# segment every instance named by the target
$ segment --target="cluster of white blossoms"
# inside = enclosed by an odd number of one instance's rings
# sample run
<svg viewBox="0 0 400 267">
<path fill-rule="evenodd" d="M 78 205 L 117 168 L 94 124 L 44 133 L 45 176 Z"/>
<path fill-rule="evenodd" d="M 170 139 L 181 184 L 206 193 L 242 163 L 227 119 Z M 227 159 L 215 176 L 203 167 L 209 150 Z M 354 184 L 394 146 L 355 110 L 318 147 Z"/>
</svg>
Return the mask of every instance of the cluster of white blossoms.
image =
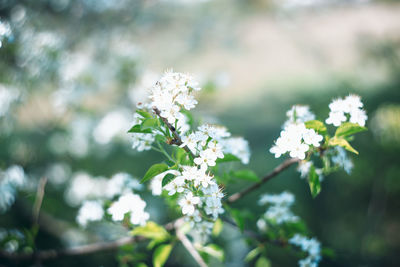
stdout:
<svg viewBox="0 0 400 267">
<path fill-rule="evenodd" d="M 289 241 L 290 244 L 295 245 L 300 247 L 302 251 L 306 252 L 308 255 L 306 258 L 299 261 L 299 266 L 302 267 L 317 267 L 319 262 L 321 259 L 321 247 L 319 241 L 314 238 L 310 238 L 310 239 L 304 236 L 299 234 L 295 234 Z"/>
<path fill-rule="evenodd" d="M 224 158 L 223 154 L 231 154 L 239 158 L 243 164 L 248 164 L 250 157 L 250 149 L 247 140 L 241 137 L 231 137 L 231 133 L 224 127 L 219 125 L 204 124 L 198 127 L 198 130 L 182 137 L 182 143 L 181 147 L 187 146 L 194 155 L 199 155 L 196 164 L 206 161 L 210 159 L 209 163 L 214 164 L 209 166 L 215 166 L 215 160 L 218 158 Z M 212 142 L 208 142 L 210 137 Z"/>
<path fill-rule="evenodd" d="M 271 153 L 275 154 L 275 157 L 278 158 L 285 153 L 289 152 L 290 157 L 294 158 L 305 159 L 306 153 L 310 148 L 310 146 L 316 147 L 320 147 L 320 143 L 323 139 L 323 136 L 318 134 L 315 130 L 311 129 L 307 129 L 304 123 L 309 120 L 315 117 L 309 110 L 308 106 L 301 106 L 297 105 L 292 107 L 287 113 L 288 118 L 284 125 L 279 137 L 276 141 L 274 146 L 270 150 Z"/>
<path fill-rule="evenodd" d="M 168 71 L 161 78 L 151 89 L 148 103 L 139 103 L 138 107 L 155 113 L 167 121 L 181 137 L 180 147 L 189 149 L 193 156 L 193 165 L 179 165 L 176 169 L 168 170 L 153 177 L 150 186 L 153 195 L 161 195 L 164 189 L 170 196 L 178 194 L 178 203 L 185 218 L 195 229 L 203 229 L 202 233 L 210 232 L 213 225 L 202 218 L 210 217 L 215 221 L 223 211 L 221 200 L 224 196 L 209 169 L 216 165 L 218 159 L 222 159 L 228 153 L 237 157 L 242 163 L 248 164 L 250 156 L 250 149 L 247 141 L 240 137 L 232 137 L 226 128 L 222 126 L 207 124 L 200 125 L 196 130 L 192 131 L 187 123 L 188 119 L 182 110 L 190 110 L 196 106 L 197 102 L 193 94 L 201 89 L 190 75 Z M 140 151 L 151 149 L 157 135 L 165 135 L 172 129 L 167 129 L 164 124 L 149 132 L 132 133 L 134 140 L 133 147 Z M 147 119 L 138 112 L 134 116 L 134 125 L 138 125 Z M 168 174 L 174 177 L 163 187 L 163 181 Z"/>
<path fill-rule="evenodd" d="M 292 193 L 284 192 L 280 194 L 266 194 L 262 195 L 259 201 L 259 205 L 266 205 L 266 204 L 270 205 L 262 217 L 258 220 L 257 225 L 261 231 L 265 230 L 268 222 L 272 223 L 281 224 L 289 222 L 295 222 L 300 219 L 291 212 L 290 208 L 293 204 L 295 199 Z"/>
<path fill-rule="evenodd" d="M 27 182 L 26 176 L 22 167 L 17 165 L 12 165 L 4 171 L 0 170 L 0 213 L 7 211 L 14 202 L 17 189 L 22 188 Z"/>
<path fill-rule="evenodd" d="M 72 206 L 78 206 L 82 204 L 85 200 L 102 199 L 112 199 L 114 196 L 122 194 L 130 190 L 141 190 L 143 185 L 140 185 L 139 181 L 127 173 L 118 173 L 114 175 L 109 179 L 102 177 L 93 177 L 86 173 L 82 172 L 78 172 L 73 176 L 69 185 L 65 193 L 65 198 L 68 204 Z"/>
<path fill-rule="evenodd" d="M 351 123 L 355 123 L 365 127 L 365 123 L 368 117 L 367 116 L 365 110 L 362 109 L 363 105 L 359 96 L 355 95 L 349 95 L 343 99 L 339 98 L 332 101 L 329 105 L 330 111 L 329 116 L 326 120 L 326 124 L 331 124 L 337 127 L 341 125 L 343 122 L 350 121 Z"/>
<path fill-rule="evenodd" d="M 347 153 L 345 149 L 341 147 L 335 147 L 334 152 L 333 150 L 334 155 L 331 158 L 332 162 L 336 165 L 342 168 L 346 171 L 347 174 L 350 174 L 353 168 L 353 163 L 348 156 Z"/>
<path fill-rule="evenodd" d="M 130 222 L 134 225 L 145 225 L 145 224 L 149 218 L 149 213 L 145 212 L 146 202 L 142 200 L 140 196 L 136 194 L 130 193 L 125 193 L 115 202 L 111 204 L 107 211 L 112 217 L 112 221 L 122 221 L 127 213 L 130 215 Z"/>
<path fill-rule="evenodd" d="M 187 74 L 180 73 L 169 71 L 167 71 L 156 84 L 152 87 L 150 95 L 151 102 L 150 105 L 151 108 L 156 107 L 160 111 L 160 115 L 167 120 L 170 124 L 174 125 L 177 120 L 183 119 L 184 115 L 180 112 L 182 108 L 189 110 L 195 107 L 197 103 L 193 96 L 194 91 L 200 90 L 198 83 L 194 81 L 193 77 Z"/>
<path fill-rule="evenodd" d="M 137 225 L 143 225 L 149 216 L 144 210 L 146 203 L 137 195 L 132 193 L 132 190 L 140 190 L 142 187 L 137 179 L 132 178 L 128 173 L 117 173 L 110 179 L 99 177 L 94 179 L 88 175 L 83 173 L 79 173 L 74 178 L 67 192 L 67 200 L 72 205 L 76 205 L 81 204 L 76 220 L 81 226 L 86 227 L 88 222 L 102 220 L 104 213 L 103 206 L 105 200 L 110 200 L 119 195 L 119 199 L 113 203 L 107 211 L 111 214 L 114 221 L 119 221 L 123 219 L 125 213 L 131 213 L 131 223 Z"/>
<path fill-rule="evenodd" d="M 0 21 L 0 48 L 2 47 L 4 39 L 6 39 L 10 37 L 12 33 L 11 28 L 9 23 L 7 22 Z"/>
<path fill-rule="evenodd" d="M 80 226 L 86 227 L 89 221 L 98 221 L 102 219 L 104 214 L 103 205 L 101 201 L 95 200 L 88 200 L 83 202 L 83 204 L 79 210 L 76 219 L 76 220 Z"/>
</svg>

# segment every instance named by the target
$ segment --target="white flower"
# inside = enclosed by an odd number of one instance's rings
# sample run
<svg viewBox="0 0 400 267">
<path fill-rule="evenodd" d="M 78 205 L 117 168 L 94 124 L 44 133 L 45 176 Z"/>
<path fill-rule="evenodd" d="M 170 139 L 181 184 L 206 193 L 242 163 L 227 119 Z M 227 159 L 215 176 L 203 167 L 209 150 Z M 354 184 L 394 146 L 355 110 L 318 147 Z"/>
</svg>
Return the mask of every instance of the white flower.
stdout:
<svg viewBox="0 0 400 267">
<path fill-rule="evenodd" d="M 194 213 L 195 209 L 195 205 L 196 205 L 200 203 L 200 198 L 196 196 L 195 195 L 194 197 L 192 192 L 188 192 L 184 197 L 179 200 L 179 205 L 180 205 L 182 209 L 182 213 L 185 215 L 190 215 Z"/>
<path fill-rule="evenodd" d="M 187 136 L 183 136 L 182 139 L 182 145 L 179 146 L 181 147 L 185 147 L 185 146 L 189 148 L 192 153 L 195 153 L 196 151 L 198 140 L 196 137 L 197 136 L 193 133 L 192 133 Z"/>
<path fill-rule="evenodd" d="M 192 215 L 186 215 L 184 218 L 185 221 L 189 222 L 191 227 L 193 228 L 197 222 L 198 223 L 202 221 L 202 220 L 199 210 L 195 210 Z"/>
<path fill-rule="evenodd" d="M 342 111 L 332 111 L 329 113 L 329 117 L 326 119 L 326 123 L 328 124 L 332 124 L 337 127 L 341 125 L 341 123 L 346 121 L 346 117 Z"/>
<path fill-rule="evenodd" d="M 366 121 L 368 118 L 365 111 L 363 110 L 358 109 L 353 111 L 350 114 L 350 122 L 359 124 L 361 126 L 365 126 Z"/>
<path fill-rule="evenodd" d="M 309 106 L 298 105 L 294 105 L 291 109 L 286 112 L 288 119 L 284 124 L 285 126 L 289 124 L 298 123 L 303 123 L 310 120 L 314 120 L 315 119 L 315 115 L 310 111 Z"/>
<path fill-rule="evenodd" d="M 248 141 L 241 137 L 232 137 L 230 138 L 222 139 L 220 142 L 223 148 L 223 152 L 227 154 L 231 154 L 239 158 L 243 164 L 248 164 L 250 159 L 250 150 L 249 146 Z"/>
<path fill-rule="evenodd" d="M 341 167 L 349 174 L 350 174 L 352 169 L 353 169 L 353 165 L 352 161 L 348 158 L 347 153 L 344 148 L 336 146 L 335 149 L 334 153 L 337 153 L 331 158 L 332 160 L 332 162 L 340 167 Z"/>
<path fill-rule="evenodd" d="M 289 243 L 300 247 L 302 251 L 308 253 L 308 257 L 304 259 L 299 261 L 299 266 L 310 267 L 310 266 L 314 266 L 316 267 L 321 258 L 321 247 L 319 242 L 314 238 L 310 239 L 304 236 L 299 234 L 295 234 L 290 240 L 289 238 Z"/>
<path fill-rule="evenodd" d="M 157 175 L 153 178 L 152 179 L 150 183 L 150 188 L 152 192 L 153 195 L 161 195 L 162 191 L 162 182 L 164 178 L 167 174 L 172 174 L 176 176 L 181 174 L 180 173 L 180 172 L 176 170 L 170 170 L 166 171 Z"/>
<path fill-rule="evenodd" d="M 309 146 L 305 144 L 298 144 L 297 146 L 293 147 L 291 151 L 290 152 L 290 156 L 293 158 L 298 158 L 302 160 L 305 159 L 306 154 L 307 150 L 308 152 Z"/>
<path fill-rule="evenodd" d="M 26 184 L 26 179 L 24 171 L 22 167 L 18 165 L 11 165 L 5 172 L 5 179 L 6 181 L 14 186 L 19 187 L 21 187 Z"/>
<path fill-rule="evenodd" d="M 212 215 L 214 219 L 217 219 L 219 214 L 224 212 L 224 210 L 222 207 L 222 205 L 221 200 L 213 197 L 207 197 L 205 203 L 206 204 L 205 209 L 206 214 L 211 215 Z"/>
<path fill-rule="evenodd" d="M 168 195 L 174 195 L 176 192 L 181 193 L 184 191 L 184 187 L 183 187 L 185 183 L 185 180 L 183 176 L 179 176 L 177 177 L 171 181 L 166 185 L 164 187 L 165 190 L 169 191 Z"/>
<path fill-rule="evenodd" d="M 208 143 L 208 148 L 214 153 L 217 158 L 224 158 L 224 155 L 222 151 L 222 146 L 220 145 L 215 141 L 212 141 Z"/>
<path fill-rule="evenodd" d="M 302 137 L 303 137 L 304 142 L 309 145 L 313 145 L 315 147 L 319 147 L 320 145 L 320 143 L 323 139 L 322 135 L 317 134 L 314 129 L 306 129 L 303 133 Z"/>
<path fill-rule="evenodd" d="M 85 201 L 79 210 L 78 213 L 76 220 L 77 220 L 78 224 L 85 227 L 89 221 L 97 221 L 101 220 L 104 214 L 103 208 L 101 203 L 98 201 Z"/>
<path fill-rule="evenodd" d="M 130 220 L 132 224 L 139 225 L 144 225 L 149 218 L 149 214 L 143 210 L 147 204 L 137 195 L 132 193 L 128 193 L 123 195 L 115 202 L 108 208 L 107 212 L 112 216 L 112 220 L 116 221 L 120 221 L 124 219 L 125 214 L 130 213 Z"/>
<path fill-rule="evenodd" d="M 194 159 L 194 163 L 204 168 L 206 168 L 209 166 L 215 166 L 217 157 L 214 152 L 210 149 L 206 149 L 206 150 L 200 152 L 200 153 L 199 157 Z"/>
<path fill-rule="evenodd" d="M 351 112 L 361 109 L 363 106 L 363 102 L 362 104 L 360 96 L 356 95 L 351 95 L 351 94 L 344 99 L 343 107 L 343 111 L 347 113 L 353 113 Z"/>
<path fill-rule="evenodd" d="M 301 161 L 299 164 L 297 169 L 300 173 L 301 178 L 303 178 L 307 177 L 310 171 L 310 169 L 313 164 L 311 161 Z"/>
</svg>

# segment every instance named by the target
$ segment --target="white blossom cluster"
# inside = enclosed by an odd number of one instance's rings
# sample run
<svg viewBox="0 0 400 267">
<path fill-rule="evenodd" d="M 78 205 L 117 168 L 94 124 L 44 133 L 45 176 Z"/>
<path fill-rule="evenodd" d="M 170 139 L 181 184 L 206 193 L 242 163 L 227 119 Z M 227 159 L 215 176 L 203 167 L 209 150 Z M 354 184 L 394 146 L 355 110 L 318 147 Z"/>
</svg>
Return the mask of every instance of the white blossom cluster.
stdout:
<svg viewBox="0 0 400 267">
<path fill-rule="evenodd" d="M 130 212 L 136 216 L 131 215 L 131 222 L 134 224 L 142 224 L 145 220 L 142 218 L 148 218 L 148 214 L 142 215 L 146 203 L 137 195 L 131 198 L 132 190 L 140 190 L 142 186 L 140 185 L 139 181 L 133 178 L 128 173 L 118 173 L 112 176 L 110 180 L 102 177 L 93 178 L 85 173 L 79 173 L 74 176 L 70 185 L 66 193 L 66 199 L 68 203 L 74 206 L 81 205 L 76 219 L 79 224 L 85 227 L 90 221 L 97 221 L 102 219 L 104 215 L 103 204 L 104 206 L 104 200 L 109 200 L 115 198 L 116 196 L 120 196 L 118 200 L 112 204 L 108 210 L 108 213 L 112 215 L 112 220 L 122 220 L 120 218 L 126 213 Z"/>
<path fill-rule="evenodd" d="M 232 137 L 225 127 L 208 124 L 201 125 L 194 131 L 190 131 L 186 115 L 181 111 L 190 110 L 196 106 L 197 102 L 193 94 L 201 89 L 191 76 L 182 73 L 166 72 L 161 78 L 150 90 L 150 103 L 139 103 L 138 107 L 150 110 L 157 109 L 161 117 L 168 121 L 182 137 L 182 143 L 180 147 L 187 147 L 194 156 L 193 162 L 194 166 L 186 165 L 179 165 L 177 170 L 168 170 L 153 177 L 150 185 L 153 195 L 161 195 L 163 190 L 167 191 L 170 196 L 178 194 L 178 203 L 185 218 L 194 229 L 203 229 L 200 235 L 207 235 L 211 230 L 213 224 L 202 218 L 209 216 L 215 221 L 224 210 L 221 201 L 223 194 L 208 168 L 215 166 L 218 159 L 224 158 L 224 154 L 229 153 L 239 158 L 245 164 L 249 163 L 250 153 L 248 142 L 241 137 Z M 165 135 L 168 130 L 164 125 L 150 133 L 133 133 L 133 147 L 140 151 L 151 149 L 157 134 Z M 141 114 L 134 114 L 134 126 L 138 124 L 145 119 Z M 167 174 L 174 176 L 163 188 L 163 180 Z"/>
<path fill-rule="evenodd" d="M 4 22 L 0 20 L 0 48 L 2 47 L 3 43 L 4 40 L 9 38 L 10 37 L 12 33 L 10 25 L 8 22 Z"/>
<path fill-rule="evenodd" d="M 27 182 L 26 176 L 22 167 L 17 165 L 12 165 L 4 171 L 0 170 L 0 213 L 7 211 L 14 202 L 17 189 L 22 188 Z"/>
<path fill-rule="evenodd" d="M 16 229 L 8 229 L 0 228 L 0 244 L 2 245 L 1 249 L 5 251 L 5 252 L 12 253 L 17 251 L 23 248 L 23 245 L 26 244 L 26 239 L 24 234 L 20 231 Z"/>
<path fill-rule="evenodd" d="M 320 143 L 323 139 L 322 135 L 320 135 L 313 129 L 307 129 L 303 121 L 299 122 L 295 121 L 294 123 L 286 122 L 283 130 L 281 131 L 280 136 L 276 141 L 274 146 L 270 150 L 271 153 L 275 154 L 275 157 L 278 158 L 285 153 L 289 152 L 290 157 L 294 158 L 305 159 L 306 153 L 310 148 L 310 146 L 319 147 Z"/>
<path fill-rule="evenodd" d="M 270 205 L 266 211 L 257 223 L 260 230 L 264 230 L 268 222 L 273 222 L 277 224 L 282 224 L 288 222 L 296 222 L 299 218 L 291 212 L 290 208 L 293 204 L 295 199 L 292 193 L 284 192 L 280 194 L 266 194 L 262 195 L 259 201 L 259 205 L 266 205 L 266 204 Z"/>
<path fill-rule="evenodd" d="M 330 111 L 329 116 L 326 120 L 326 124 L 331 124 L 337 127 L 341 125 L 343 122 L 350 121 L 351 123 L 355 123 L 365 127 L 365 123 L 368 117 L 367 116 L 365 110 L 362 109 L 363 105 L 359 96 L 355 95 L 349 95 L 343 99 L 339 98 L 332 101 L 329 105 Z"/>
<path fill-rule="evenodd" d="M 304 236 L 299 234 L 295 234 L 289 241 L 290 244 L 295 245 L 300 247 L 302 251 L 306 252 L 308 255 L 306 258 L 299 261 L 299 266 L 302 267 L 317 267 L 319 262 L 321 259 L 321 247 L 319 241 L 314 238 L 310 238 L 310 239 Z"/>
<path fill-rule="evenodd" d="M 352 170 L 354 165 L 350 158 L 349 158 L 345 149 L 341 147 L 335 147 L 334 152 L 333 150 L 334 155 L 331 158 L 332 162 L 336 165 L 344 169 L 347 173 L 348 174 L 350 174 Z"/>
<path fill-rule="evenodd" d="M 112 217 L 112 221 L 122 221 L 127 213 L 130 215 L 130 222 L 134 225 L 145 225 L 145 224 L 149 218 L 149 213 L 145 212 L 144 210 L 146 206 L 146 202 L 142 200 L 140 196 L 136 194 L 129 192 L 121 195 L 117 201 L 111 204 L 107 211 Z"/>
</svg>

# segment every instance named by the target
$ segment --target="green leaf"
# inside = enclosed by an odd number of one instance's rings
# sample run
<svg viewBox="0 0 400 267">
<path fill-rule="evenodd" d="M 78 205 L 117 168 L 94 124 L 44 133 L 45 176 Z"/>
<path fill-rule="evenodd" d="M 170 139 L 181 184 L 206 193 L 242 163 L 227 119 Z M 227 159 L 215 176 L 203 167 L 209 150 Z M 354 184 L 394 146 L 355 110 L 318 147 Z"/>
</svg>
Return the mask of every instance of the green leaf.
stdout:
<svg viewBox="0 0 400 267">
<path fill-rule="evenodd" d="M 143 183 L 149 180 L 155 176 L 165 171 L 169 168 L 167 164 L 163 163 L 157 163 L 159 164 L 154 164 L 154 165 L 150 167 L 140 182 L 141 183 Z"/>
<path fill-rule="evenodd" d="M 212 231 L 212 235 L 215 237 L 217 237 L 221 232 L 223 228 L 223 223 L 221 219 L 217 219 L 214 224 Z"/>
<path fill-rule="evenodd" d="M 229 162 L 239 161 L 241 160 L 237 157 L 231 154 L 225 154 L 223 159 L 219 158 L 215 161 L 218 163 Z"/>
<path fill-rule="evenodd" d="M 166 244 L 164 245 L 160 245 L 155 251 L 153 255 L 153 266 L 156 267 L 161 267 L 164 265 L 168 258 L 172 250 L 173 246 L 170 244 Z"/>
<path fill-rule="evenodd" d="M 154 128 L 154 127 L 158 126 L 158 124 L 159 122 L 157 118 L 151 118 L 144 120 L 144 121 L 141 126 L 141 128 L 142 130 Z"/>
<path fill-rule="evenodd" d="M 337 137 L 344 137 L 360 132 L 365 131 L 368 129 L 355 123 L 347 122 L 346 122 L 337 128 L 335 135 Z"/>
<path fill-rule="evenodd" d="M 175 176 L 176 175 L 170 173 L 165 176 L 164 177 L 162 181 L 162 187 L 163 187 L 167 184 L 172 181 L 172 180 Z"/>
<path fill-rule="evenodd" d="M 130 133 L 150 133 L 152 132 L 151 129 L 142 129 L 140 125 L 135 125 L 129 130 L 127 131 Z"/>
<path fill-rule="evenodd" d="M 159 241 L 163 241 L 167 240 L 170 236 L 170 234 L 161 226 L 151 221 L 149 221 L 145 226 L 141 226 L 137 227 L 130 232 L 134 236 L 142 236 L 151 239 Z"/>
<path fill-rule="evenodd" d="M 306 128 L 310 129 L 314 129 L 317 133 L 325 135 L 327 131 L 327 129 L 324 123 L 318 120 L 311 120 L 306 122 L 305 123 Z"/>
<path fill-rule="evenodd" d="M 249 262 L 251 261 L 261 253 L 259 252 L 261 252 L 259 247 L 256 247 L 256 248 L 250 251 L 246 256 L 244 260 L 245 262 Z"/>
<path fill-rule="evenodd" d="M 321 189 L 319 177 L 315 170 L 315 166 L 311 166 L 308 179 L 310 189 L 312 197 L 314 198 L 320 193 Z"/>
<path fill-rule="evenodd" d="M 353 148 L 348 142 L 348 141 L 343 138 L 333 137 L 335 138 L 330 139 L 328 145 L 331 146 L 340 146 L 351 152 L 352 152 L 358 155 L 358 151 Z"/>
<path fill-rule="evenodd" d="M 142 110 L 136 110 L 136 114 L 137 113 L 143 117 L 148 119 L 149 118 L 153 118 L 153 117 L 149 112 Z"/>
<path fill-rule="evenodd" d="M 246 180 L 251 181 L 257 182 L 261 180 L 260 179 L 254 171 L 246 169 L 242 169 L 244 170 L 239 170 L 232 173 L 232 175 L 238 178 Z"/>
<path fill-rule="evenodd" d="M 222 262 L 224 261 L 224 253 L 223 249 L 218 246 L 215 244 L 212 244 L 202 247 L 199 248 L 200 251 L 205 253 L 217 259 Z"/>
<path fill-rule="evenodd" d="M 271 265 L 270 261 L 268 259 L 264 257 L 260 257 L 257 261 L 255 265 L 255 267 L 270 267 Z"/>
</svg>

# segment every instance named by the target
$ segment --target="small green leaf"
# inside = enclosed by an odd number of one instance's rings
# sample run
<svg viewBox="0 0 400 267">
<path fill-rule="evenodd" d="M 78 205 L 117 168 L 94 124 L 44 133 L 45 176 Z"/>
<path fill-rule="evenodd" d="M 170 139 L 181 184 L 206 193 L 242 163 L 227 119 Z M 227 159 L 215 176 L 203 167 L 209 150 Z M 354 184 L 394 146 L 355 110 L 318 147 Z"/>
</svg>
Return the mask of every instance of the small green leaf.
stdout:
<svg viewBox="0 0 400 267">
<path fill-rule="evenodd" d="M 330 139 L 328 145 L 331 146 L 340 146 L 351 152 L 352 152 L 358 155 L 358 151 L 353 148 L 348 142 L 348 141 L 343 138 L 333 137 L 335 138 Z"/>
<path fill-rule="evenodd" d="M 225 154 L 223 159 L 219 158 L 215 161 L 218 163 L 229 162 L 239 161 L 241 160 L 237 157 L 231 154 Z"/>
<path fill-rule="evenodd" d="M 246 169 L 241 170 L 237 171 L 236 171 L 232 173 L 233 176 L 238 178 L 246 180 L 251 181 L 257 182 L 261 180 L 260 179 L 254 171 Z"/>
<path fill-rule="evenodd" d="M 140 125 L 135 125 L 129 130 L 127 131 L 130 133 L 150 133 L 152 132 L 151 129 L 142 129 Z"/>
<path fill-rule="evenodd" d="M 256 247 L 256 248 L 250 251 L 246 256 L 244 260 L 245 262 L 249 262 L 251 261 L 261 253 L 259 252 L 261 252 L 259 247 Z"/>
<path fill-rule="evenodd" d="M 270 261 L 268 259 L 264 257 L 260 257 L 257 261 L 255 265 L 255 267 L 270 267 L 271 265 Z"/>
<path fill-rule="evenodd" d="M 137 113 L 143 117 L 148 119 L 149 118 L 153 118 L 153 117 L 149 112 L 142 110 L 136 110 L 136 114 Z"/>
<path fill-rule="evenodd" d="M 160 245 L 155 251 L 153 255 L 153 266 L 156 267 L 161 267 L 164 265 L 168 258 L 172 250 L 173 246 L 170 244 L 166 244 L 164 245 Z"/>
<path fill-rule="evenodd" d="M 149 221 L 145 226 L 141 226 L 137 227 L 130 232 L 134 236 L 142 236 L 151 239 L 159 241 L 163 241 L 167 240 L 170 236 L 168 232 L 161 226 L 151 221 Z"/>
<path fill-rule="evenodd" d="M 170 173 L 166 175 L 165 175 L 162 181 L 162 185 L 163 187 L 171 181 L 172 181 L 172 180 L 175 176 L 176 175 Z"/>
<path fill-rule="evenodd" d="M 142 130 L 154 128 L 154 127 L 158 126 L 158 124 L 159 122 L 157 118 L 151 118 L 144 120 L 144 121 L 141 126 L 141 128 Z"/>
<path fill-rule="evenodd" d="M 321 134 L 325 134 L 327 131 L 327 129 L 324 123 L 318 120 L 312 120 L 305 122 L 305 124 L 306 128 L 310 129 L 314 129 L 317 133 Z"/>
<path fill-rule="evenodd" d="M 205 253 L 217 259 L 222 262 L 224 261 L 224 253 L 223 249 L 218 246 L 215 244 L 212 244 L 202 247 L 199 248 L 200 251 Z"/>
<path fill-rule="evenodd" d="M 335 135 L 337 137 L 344 137 L 360 132 L 365 131 L 368 129 L 355 123 L 346 122 L 337 128 Z"/>
<path fill-rule="evenodd" d="M 155 176 L 165 171 L 169 168 L 167 164 L 163 163 L 158 163 L 160 164 L 155 164 L 148 169 L 148 170 L 140 182 L 141 183 L 143 183 L 149 180 Z"/>
<path fill-rule="evenodd" d="M 215 237 L 217 237 L 221 232 L 223 228 L 223 223 L 221 219 L 217 219 L 214 224 L 212 231 L 212 235 Z"/>
<path fill-rule="evenodd" d="M 311 166 L 308 179 L 310 189 L 312 197 L 314 198 L 320 193 L 321 189 L 319 177 L 315 170 L 315 166 Z"/>
</svg>

